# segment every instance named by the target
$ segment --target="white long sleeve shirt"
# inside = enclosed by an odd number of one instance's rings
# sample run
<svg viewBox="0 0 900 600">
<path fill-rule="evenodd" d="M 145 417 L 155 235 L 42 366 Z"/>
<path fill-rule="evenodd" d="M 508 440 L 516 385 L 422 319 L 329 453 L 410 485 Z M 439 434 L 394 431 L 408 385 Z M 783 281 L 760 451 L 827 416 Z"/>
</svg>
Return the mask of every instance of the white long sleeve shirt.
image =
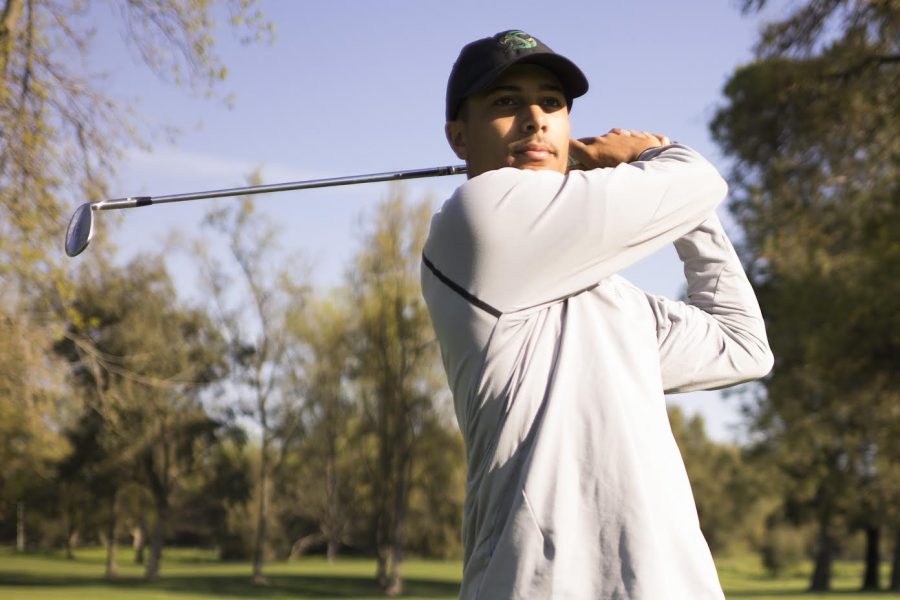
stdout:
<svg viewBox="0 0 900 600">
<path fill-rule="evenodd" d="M 765 375 L 772 364 L 759 307 L 737 257 L 713 212 L 726 193 L 726 184 L 711 165 L 688 147 L 674 145 L 645 152 L 638 161 L 613 168 L 561 173 L 507 168 L 482 174 L 461 186 L 434 217 L 424 252 L 422 287 L 437 335 L 467 450 L 468 480 L 463 529 L 465 555 L 461 599 L 550 598 L 692 600 L 723 597 L 710 551 L 701 533 L 688 479 L 668 421 L 663 393 L 722 387 Z M 688 284 L 688 304 L 646 294 L 615 273 L 674 241 Z"/>
</svg>

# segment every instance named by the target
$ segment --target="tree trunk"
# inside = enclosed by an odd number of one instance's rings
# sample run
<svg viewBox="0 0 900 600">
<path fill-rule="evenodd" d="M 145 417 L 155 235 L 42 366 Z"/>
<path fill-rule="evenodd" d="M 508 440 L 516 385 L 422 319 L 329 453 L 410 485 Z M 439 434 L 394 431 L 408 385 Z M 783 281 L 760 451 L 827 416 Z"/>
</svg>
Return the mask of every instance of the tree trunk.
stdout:
<svg viewBox="0 0 900 600">
<path fill-rule="evenodd" d="M 375 577 L 376 583 L 380 589 L 384 590 L 387 584 L 388 560 L 388 547 L 384 539 L 384 527 L 383 523 L 387 518 L 381 507 L 378 507 L 374 525 L 376 561 L 376 570 Z M 377 485 L 372 487 L 378 488 Z"/>
<path fill-rule="evenodd" d="M 159 579 L 162 553 L 163 548 L 165 527 L 168 515 L 167 499 L 157 503 L 157 518 L 152 532 L 150 544 L 150 552 L 145 571 L 145 579 L 149 581 L 154 581 Z"/>
<path fill-rule="evenodd" d="M 338 540 L 333 537 L 329 536 L 327 541 L 326 556 L 328 563 L 334 563 L 337 557 L 339 549 L 339 544 Z"/>
<path fill-rule="evenodd" d="M 393 597 L 401 594 L 403 590 L 403 582 L 401 572 L 401 557 L 397 552 L 397 548 L 392 544 L 388 550 L 388 568 L 384 588 L 385 595 Z"/>
<path fill-rule="evenodd" d="M 812 574 L 809 591 L 818 592 L 830 591 L 830 585 L 832 569 L 832 564 L 834 556 L 834 542 L 831 535 L 828 520 L 823 520 L 820 524 L 820 528 L 814 560 L 814 570 Z"/>
<path fill-rule="evenodd" d="M 25 512 L 25 506 L 24 502 L 20 501 L 17 504 L 17 528 L 16 547 L 18 552 L 24 552 L 26 548 Z"/>
<path fill-rule="evenodd" d="M 319 544 L 327 538 L 320 532 L 317 532 L 312 534 L 302 537 L 293 543 L 289 556 L 289 560 L 295 559 L 301 556 L 311 547 Z"/>
<path fill-rule="evenodd" d="M 388 554 L 387 550 L 380 546 L 376 546 L 376 573 L 375 575 L 376 583 L 380 589 L 385 590 L 388 584 L 387 566 Z"/>
<path fill-rule="evenodd" d="M 112 580 L 116 579 L 118 574 L 117 555 L 117 535 L 116 531 L 118 523 L 117 503 L 116 500 L 117 494 L 114 493 L 111 499 L 110 506 L 110 511 L 107 526 L 106 536 L 108 541 L 106 547 L 106 557 L 105 576 L 107 580 Z"/>
<path fill-rule="evenodd" d="M 132 534 L 133 538 L 132 547 L 134 551 L 134 560 L 135 564 L 144 564 L 146 543 L 146 518 L 142 510 L 141 512 L 137 524 L 132 530 Z"/>
<path fill-rule="evenodd" d="M 326 556 L 328 562 L 332 563 L 336 560 L 343 528 L 342 519 L 341 503 L 338 497 L 337 452 L 336 443 L 338 432 L 332 431 L 329 437 L 326 465 L 326 500 L 325 517 L 322 529 L 327 539 Z M 328 422 L 333 423 L 335 418 L 331 415 Z"/>
<path fill-rule="evenodd" d="M 267 581 L 263 572 L 267 539 L 268 484 L 268 436 L 265 430 L 266 423 L 263 421 L 263 435 L 261 451 L 260 478 L 260 495 L 259 499 L 257 528 L 254 546 L 252 582 L 257 585 L 265 585 Z"/>
<path fill-rule="evenodd" d="M 863 579 L 862 590 L 867 591 L 877 591 L 880 587 L 879 577 L 880 557 L 880 529 L 877 527 L 867 527 L 865 531 L 866 539 L 865 568 Z"/>
<path fill-rule="evenodd" d="M 890 591 L 900 592 L 900 528 L 895 530 L 892 566 L 890 582 Z"/>
<path fill-rule="evenodd" d="M 390 412 L 387 405 L 391 396 L 382 389 L 377 400 L 377 408 L 376 423 L 378 439 L 378 459 L 375 483 L 373 487 L 375 504 L 377 512 L 375 526 L 377 560 L 376 569 L 376 582 L 380 589 L 385 592 L 390 584 L 389 577 L 392 569 L 390 552 L 391 544 L 390 536 L 392 516 L 391 511 L 392 472 L 394 441 L 390 433 L 391 429 L 389 421 Z"/>
<path fill-rule="evenodd" d="M 66 560 L 75 560 L 74 549 L 78 542 L 76 522 L 77 522 L 76 511 L 73 506 L 73 502 L 67 502 L 65 512 L 65 525 L 66 529 L 65 550 Z"/>
<path fill-rule="evenodd" d="M 400 595 L 403 590 L 401 567 L 405 534 L 405 520 L 411 462 L 410 442 L 406 439 L 411 433 L 406 431 L 405 424 L 398 421 L 385 425 L 384 432 L 383 453 L 381 462 L 385 484 L 382 507 L 383 516 L 380 525 L 378 582 L 385 595 L 392 596 Z M 388 413 L 385 419 L 389 419 L 397 415 Z"/>
<path fill-rule="evenodd" d="M 69 560 L 75 560 L 74 548 L 79 544 L 79 535 L 77 530 L 73 525 L 68 528 L 66 539 L 66 558 Z"/>
<path fill-rule="evenodd" d="M 408 491 L 412 464 L 411 453 L 408 442 L 397 449 L 397 475 L 393 492 L 393 501 L 390 537 L 390 567 L 385 588 L 386 596 L 399 596 L 403 591 L 403 583 L 401 569 L 405 539 L 405 531 Z M 411 434 L 398 432 L 402 436 Z"/>
</svg>

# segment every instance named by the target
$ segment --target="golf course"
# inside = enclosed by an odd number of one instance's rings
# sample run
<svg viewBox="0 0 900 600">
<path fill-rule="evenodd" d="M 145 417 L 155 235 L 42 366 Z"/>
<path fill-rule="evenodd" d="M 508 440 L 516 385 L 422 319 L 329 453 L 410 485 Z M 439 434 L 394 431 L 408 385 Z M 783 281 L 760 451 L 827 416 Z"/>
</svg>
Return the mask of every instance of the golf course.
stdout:
<svg viewBox="0 0 900 600">
<path fill-rule="evenodd" d="M 493 600 L 900 599 L 900 0 L 519 1 L 0 0 L 0 600 L 419 598 Z"/>
</svg>

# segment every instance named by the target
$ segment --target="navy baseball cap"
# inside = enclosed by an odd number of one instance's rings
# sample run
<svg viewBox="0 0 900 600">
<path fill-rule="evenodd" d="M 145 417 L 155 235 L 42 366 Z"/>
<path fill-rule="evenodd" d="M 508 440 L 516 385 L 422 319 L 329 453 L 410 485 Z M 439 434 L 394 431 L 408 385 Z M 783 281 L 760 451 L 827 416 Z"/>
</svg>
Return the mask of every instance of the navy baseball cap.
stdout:
<svg viewBox="0 0 900 600">
<path fill-rule="evenodd" d="M 455 120 L 465 98 L 486 88 L 511 66 L 522 63 L 539 65 L 551 71 L 560 80 L 570 108 L 574 98 L 584 95 L 588 89 L 588 82 L 581 70 L 570 60 L 556 53 L 536 38 L 521 30 L 509 30 L 467 44 L 462 50 L 452 69 L 448 82 L 446 98 L 446 121 Z"/>
</svg>

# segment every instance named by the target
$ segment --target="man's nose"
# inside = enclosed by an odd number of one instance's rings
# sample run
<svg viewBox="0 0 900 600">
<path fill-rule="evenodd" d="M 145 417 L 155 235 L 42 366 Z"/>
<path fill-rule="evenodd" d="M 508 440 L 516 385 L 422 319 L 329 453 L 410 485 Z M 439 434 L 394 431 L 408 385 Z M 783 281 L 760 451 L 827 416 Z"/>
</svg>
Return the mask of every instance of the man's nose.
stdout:
<svg viewBox="0 0 900 600">
<path fill-rule="evenodd" d="M 532 103 L 522 107 L 523 114 L 521 118 L 522 130 L 529 133 L 544 130 L 546 125 L 546 115 L 541 106 L 536 103 Z"/>
</svg>

